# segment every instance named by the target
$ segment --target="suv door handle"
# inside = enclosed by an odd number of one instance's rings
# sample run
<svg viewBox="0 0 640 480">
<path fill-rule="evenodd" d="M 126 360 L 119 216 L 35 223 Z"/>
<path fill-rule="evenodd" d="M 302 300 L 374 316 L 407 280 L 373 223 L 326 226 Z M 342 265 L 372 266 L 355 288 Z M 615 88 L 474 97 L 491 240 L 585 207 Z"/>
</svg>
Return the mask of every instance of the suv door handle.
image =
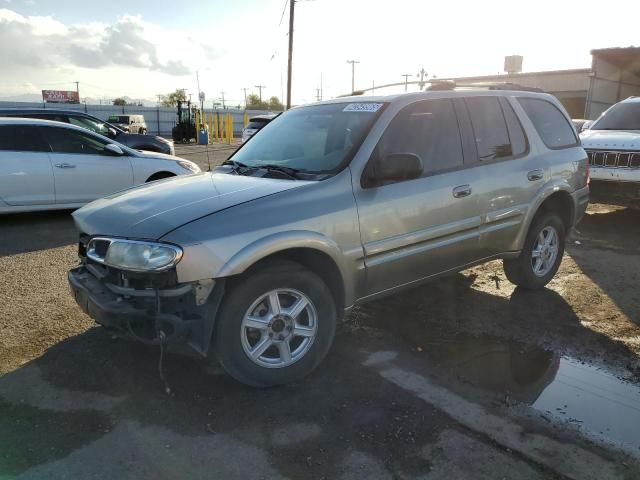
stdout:
<svg viewBox="0 0 640 480">
<path fill-rule="evenodd" d="M 469 196 L 472 192 L 470 185 L 462 185 L 454 188 L 452 193 L 454 198 L 461 198 Z"/>
<path fill-rule="evenodd" d="M 543 179 L 544 175 L 544 173 L 542 169 L 538 169 L 530 171 L 527 173 L 527 177 L 529 181 L 537 181 Z"/>
<path fill-rule="evenodd" d="M 72 164 L 66 163 L 62 163 L 58 164 L 55 164 L 55 167 L 60 168 L 75 168 L 76 166 Z"/>
</svg>

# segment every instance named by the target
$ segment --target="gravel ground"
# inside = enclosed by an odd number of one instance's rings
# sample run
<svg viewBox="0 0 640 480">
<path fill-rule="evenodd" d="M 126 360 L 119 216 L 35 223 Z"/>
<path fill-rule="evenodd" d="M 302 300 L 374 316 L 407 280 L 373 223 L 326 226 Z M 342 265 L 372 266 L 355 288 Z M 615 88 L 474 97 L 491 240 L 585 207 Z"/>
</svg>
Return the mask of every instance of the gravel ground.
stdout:
<svg viewBox="0 0 640 480">
<path fill-rule="evenodd" d="M 440 354 L 464 335 L 464 350 L 489 342 L 536 348 L 555 359 L 564 356 L 599 367 L 633 382 L 640 383 L 640 243 L 640 212 L 593 204 L 572 236 L 561 269 L 547 289 L 531 293 L 519 291 L 506 281 L 499 262 L 493 262 L 416 289 L 358 307 L 340 328 L 336 345 L 320 369 L 304 382 L 266 391 L 248 389 L 232 381 L 215 366 L 181 353 L 168 354 L 165 370 L 174 394 L 165 396 L 157 376 L 157 350 L 113 340 L 78 309 L 67 291 L 66 270 L 76 263 L 76 235 L 68 212 L 5 216 L 0 227 L 0 465 L 0 478 L 368 478 L 521 478 L 640 478 L 638 460 L 583 439 L 570 428 L 528 411 L 522 415 L 517 406 L 531 404 L 556 373 L 538 375 L 542 380 L 519 393 L 515 383 L 479 389 L 442 367 Z M 181 156 L 206 161 L 206 155 L 196 146 L 179 146 Z M 218 145 L 215 162 L 227 158 Z M 490 372 L 498 376 L 499 367 L 492 365 Z"/>
</svg>

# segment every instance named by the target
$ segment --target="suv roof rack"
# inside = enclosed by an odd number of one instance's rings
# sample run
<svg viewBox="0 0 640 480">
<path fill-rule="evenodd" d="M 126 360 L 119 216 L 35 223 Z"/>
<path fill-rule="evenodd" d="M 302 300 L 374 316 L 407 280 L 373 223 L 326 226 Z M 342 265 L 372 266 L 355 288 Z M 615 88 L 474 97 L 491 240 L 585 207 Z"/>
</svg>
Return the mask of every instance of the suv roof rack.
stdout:
<svg viewBox="0 0 640 480">
<path fill-rule="evenodd" d="M 511 82 L 492 82 L 470 83 L 458 83 L 453 80 L 431 80 L 429 86 L 426 90 L 430 91 L 449 90 L 454 90 L 458 88 L 471 88 L 493 90 L 529 91 L 532 92 L 544 93 L 544 90 L 536 87 L 530 87 L 524 86 Z"/>
</svg>

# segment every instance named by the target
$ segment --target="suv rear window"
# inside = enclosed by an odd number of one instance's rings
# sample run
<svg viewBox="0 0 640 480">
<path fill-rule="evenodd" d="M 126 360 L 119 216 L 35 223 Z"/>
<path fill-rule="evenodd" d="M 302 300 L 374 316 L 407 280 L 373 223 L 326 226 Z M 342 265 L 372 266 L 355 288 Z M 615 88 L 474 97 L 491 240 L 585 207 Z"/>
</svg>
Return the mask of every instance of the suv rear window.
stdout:
<svg viewBox="0 0 640 480">
<path fill-rule="evenodd" d="M 534 98 L 519 98 L 518 100 L 532 122 L 545 145 L 549 148 L 554 149 L 566 148 L 576 146 L 578 142 L 574 128 L 556 106 L 545 100 Z"/>
</svg>

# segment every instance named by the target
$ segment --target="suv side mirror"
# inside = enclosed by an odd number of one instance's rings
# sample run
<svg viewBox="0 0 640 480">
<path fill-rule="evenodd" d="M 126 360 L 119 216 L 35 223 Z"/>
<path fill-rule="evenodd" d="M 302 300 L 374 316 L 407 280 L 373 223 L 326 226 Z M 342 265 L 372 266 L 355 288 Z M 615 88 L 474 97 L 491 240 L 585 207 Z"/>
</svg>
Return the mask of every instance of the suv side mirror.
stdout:
<svg viewBox="0 0 640 480">
<path fill-rule="evenodd" d="M 118 145 L 114 144 L 106 144 L 104 148 L 105 151 L 111 154 L 118 156 L 124 155 L 124 152 Z"/>
<path fill-rule="evenodd" d="M 108 127 L 107 130 L 107 136 L 110 138 L 114 138 L 117 136 L 117 132 L 114 128 L 110 127 Z"/>
<path fill-rule="evenodd" d="M 380 186 L 420 177 L 423 172 L 423 165 L 422 161 L 418 155 L 411 153 L 393 153 L 382 157 L 379 155 L 374 155 L 365 169 L 362 181 L 363 188 L 368 188 Z"/>
</svg>

